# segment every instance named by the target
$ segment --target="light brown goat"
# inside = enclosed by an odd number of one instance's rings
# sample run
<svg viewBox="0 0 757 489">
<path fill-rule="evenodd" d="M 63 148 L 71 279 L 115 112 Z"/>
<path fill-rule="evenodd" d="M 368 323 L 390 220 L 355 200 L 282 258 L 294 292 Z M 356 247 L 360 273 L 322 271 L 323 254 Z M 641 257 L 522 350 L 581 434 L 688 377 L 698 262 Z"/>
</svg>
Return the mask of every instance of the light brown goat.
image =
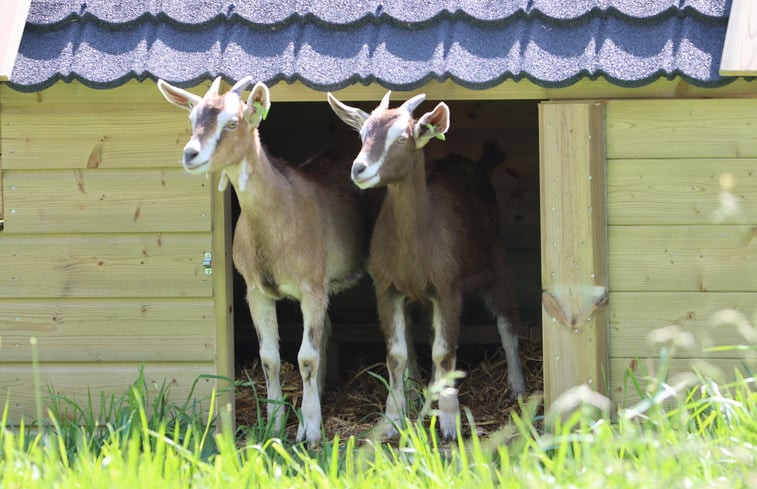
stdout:
<svg viewBox="0 0 757 489">
<path fill-rule="evenodd" d="M 329 295 L 352 285 L 359 279 L 364 263 L 365 222 L 361 204 L 353 185 L 345 176 L 349 163 L 341 166 L 324 158 L 316 158 L 296 168 L 270 156 L 260 141 L 258 127 L 270 107 L 269 91 L 263 83 L 256 84 L 245 104 L 241 96 L 252 83 L 251 77 L 238 81 L 225 95 L 219 95 L 220 78 L 216 79 L 205 96 L 201 97 L 159 80 L 158 87 L 168 101 L 190 112 L 192 135 L 183 152 L 183 167 L 191 173 L 221 172 L 219 190 L 224 190 L 230 180 L 236 191 L 241 209 L 233 240 L 233 261 L 247 284 L 247 298 L 259 341 L 261 360 L 267 383 L 268 419 L 274 419 L 277 432 L 282 422 L 279 340 L 275 301 L 286 298 L 300 301 L 304 325 L 302 341 L 298 354 L 299 369 L 303 380 L 302 415 L 297 434 L 297 441 L 305 439 L 313 446 L 321 440 L 321 418 L 320 396 L 324 381 L 326 344 L 330 325 L 327 313 Z"/>
<path fill-rule="evenodd" d="M 524 392 L 525 385 L 518 353 L 518 340 L 512 329 L 516 316 L 504 254 L 498 239 L 498 219 L 495 196 L 486 175 L 471 162 L 453 157 L 427 169 L 422 148 L 433 138 L 442 136 L 449 128 L 449 109 L 443 102 L 416 120 L 411 113 L 425 99 L 424 95 L 415 96 L 397 108 L 390 109 L 388 92 L 378 107 L 370 114 L 342 103 L 328 93 L 330 106 L 342 120 L 360 132 L 362 148 L 352 164 L 351 178 L 361 188 L 387 186 L 387 191 L 371 237 L 368 269 L 374 280 L 380 323 L 386 340 L 390 390 L 386 406 L 386 418 L 394 423 L 402 416 L 406 397 L 402 377 L 408 361 L 406 303 L 413 301 L 430 303 L 433 309 L 432 322 L 434 337 L 432 347 L 433 383 L 455 369 L 463 294 L 476 293 L 482 295 L 496 319 L 508 363 L 508 378 L 514 395 Z M 459 407 L 456 389 L 447 388 L 442 390 L 439 400 L 441 432 L 446 439 L 455 436 Z M 386 433 L 392 435 L 395 429 L 389 425 Z"/>
</svg>

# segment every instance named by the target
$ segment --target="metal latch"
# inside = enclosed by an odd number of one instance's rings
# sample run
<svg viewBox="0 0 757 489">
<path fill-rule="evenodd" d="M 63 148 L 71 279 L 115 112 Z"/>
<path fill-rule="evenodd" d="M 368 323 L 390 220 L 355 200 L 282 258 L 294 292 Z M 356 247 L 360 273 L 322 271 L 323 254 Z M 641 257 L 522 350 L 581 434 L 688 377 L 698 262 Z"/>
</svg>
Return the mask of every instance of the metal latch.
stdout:
<svg viewBox="0 0 757 489">
<path fill-rule="evenodd" d="M 207 251 L 203 253 L 203 264 L 205 275 L 212 275 L 212 253 Z"/>
</svg>

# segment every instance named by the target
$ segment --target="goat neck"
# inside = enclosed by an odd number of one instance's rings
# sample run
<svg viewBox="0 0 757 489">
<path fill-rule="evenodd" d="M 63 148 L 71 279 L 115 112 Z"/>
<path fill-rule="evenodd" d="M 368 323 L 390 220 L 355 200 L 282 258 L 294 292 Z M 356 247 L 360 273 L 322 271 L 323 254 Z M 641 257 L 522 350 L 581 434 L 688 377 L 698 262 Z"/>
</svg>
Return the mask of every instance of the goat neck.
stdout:
<svg viewBox="0 0 757 489">
<path fill-rule="evenodd" d="M 224 167 L 223 171 L 228 177 L 235 189 L 241 207 L 248 210 L 255 209 L 260 212 L 277 200 L 270 198 L 272 193 L 281 193 L 281 186 L 285 185 L 286 179 L 275 167 L 273 160 L 266 149 L 260 141 L 258 130 L 254 129 L 251 134 L 239 143 L 245 145 L 245 149 L 242 158 L 237 162 Z"/>
<path fill-rule="evenodd" d="M 387 193 L 385 204 L 396 226 L 398 237 L 405 242 L 423 243 L 422 236 L 428 228 L 431 208 L 425 172 L 425 163 L 422 149 L 412 152 L 411 170 L 400 180 L 387 184 Z"/>
</svg>

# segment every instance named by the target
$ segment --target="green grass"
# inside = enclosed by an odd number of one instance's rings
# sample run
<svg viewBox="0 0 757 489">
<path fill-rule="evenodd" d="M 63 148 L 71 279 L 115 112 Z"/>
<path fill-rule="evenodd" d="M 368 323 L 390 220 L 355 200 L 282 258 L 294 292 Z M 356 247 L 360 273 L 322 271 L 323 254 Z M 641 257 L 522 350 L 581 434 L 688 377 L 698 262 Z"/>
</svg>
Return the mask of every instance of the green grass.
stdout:
<svg viewBox="0 0 757 489">
<path fill-rule="evenodd" d="M 141 376 L 123 397 L 107 399 L 103 413 L 93 414 L 90 406 L 77 406 L 63 398 L 52 398 L 48 422 L 37 426 L 0 429 L 0 488 L 64 488 L 219 489 L 254 487 L 297 488 L 504 488 L 722 488 L 757 487 L 757 397 L 753 379 L 742 377 L 730 384 L 720 386 L 703 377 L 677 387 L 670 385 L 664 367 L 653 378 L 637 379 L 629 374 L 629 381 L 642 401 L 627 409 L 611 411 L 606 400 L 585 389 L 577 389 L 567 395 L 567 408 L 556 407 L 547 419 L 539 417 L 539 398 L 524 401 L 508 426 L 486 438 L 475 437 L 446 445 L 438 441 L 434 415 L 427 402 L 402 429 L 400 439 L 391 444 L 356 438 L 327 440 L 317 452 L 272 437 L 262 418 L 259 426 L 232 433 L 229 413 L 213 414 L 205 422 L 195 401 L 172 404 L 166 401 L 167 388 L 148 390 Z M 6 426 L 7 407 L 1 425 Z"/>
</svg>

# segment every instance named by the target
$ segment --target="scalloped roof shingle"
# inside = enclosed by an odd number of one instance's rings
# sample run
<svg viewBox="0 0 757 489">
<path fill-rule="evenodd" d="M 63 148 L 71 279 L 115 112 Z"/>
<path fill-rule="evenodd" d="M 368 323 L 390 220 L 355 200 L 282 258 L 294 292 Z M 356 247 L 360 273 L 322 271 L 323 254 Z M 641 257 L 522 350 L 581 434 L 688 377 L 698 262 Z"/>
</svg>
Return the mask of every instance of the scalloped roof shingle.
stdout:
<svg viewBox="0 0 757 489">
<path fill-rule="evenodd" d="M 537 84 L 550 87 L 568 86 L 583 77 L 604 77 L 621 86 L 639 86 L 659 79 L 679 76 L 698 86 L 719 86 L 732 80 L 718 76 L 718 71 L 731 0 L 512 0 L 494 1 L 476 0 L 407 2 L 401 1 L 191 0 L 185 1 L 129 0 L 114 2 L 103 0 L 33 0 L 9 85 L 24 92 L 44 89 L 59 80 L 76 80 L 95 88 L 113 87 L 132 79 L 162 78 L 180 86 L 190 86 L 219 75 L 230 81 L 249 75 L 267 83 L 299 81 L 317 90 L 337 90 L 355 82 L 368 83 L 376 81 L 387 88 L 403 90 L 416 89 L 431 80 L 451 80 L 475 90 L 491 87 L 507 79 L 528 79 Z"/>
</svg>

